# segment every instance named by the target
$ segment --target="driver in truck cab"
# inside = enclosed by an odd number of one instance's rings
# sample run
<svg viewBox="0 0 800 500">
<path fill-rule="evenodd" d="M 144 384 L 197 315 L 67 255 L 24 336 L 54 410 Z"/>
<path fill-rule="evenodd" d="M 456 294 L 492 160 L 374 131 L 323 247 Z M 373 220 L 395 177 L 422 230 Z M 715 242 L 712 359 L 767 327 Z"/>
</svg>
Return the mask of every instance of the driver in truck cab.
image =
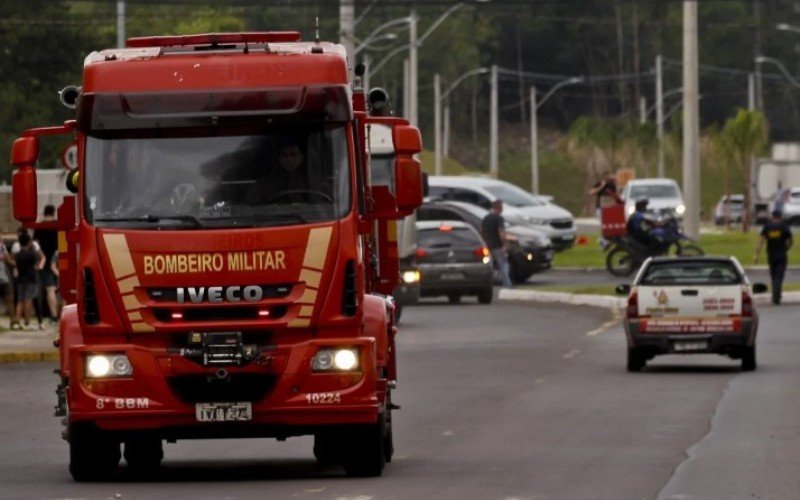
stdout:
<svg viewBox="0 0 800 500">
<path fill-rule="evenodd" d="M 309 174 L 306 162 L 306 155 L 301 145 L 301 140 L 294 138 L 285 138 L 279 146 L 275 162 L 269 162 L 265 169 L 260 172 L 261 177 L 250 187 L 245 198 L 247 203 L 254 204 L 270 199 L 282 202 L 308 202 L 308 193 L 310 189 Z"/>
</svg>

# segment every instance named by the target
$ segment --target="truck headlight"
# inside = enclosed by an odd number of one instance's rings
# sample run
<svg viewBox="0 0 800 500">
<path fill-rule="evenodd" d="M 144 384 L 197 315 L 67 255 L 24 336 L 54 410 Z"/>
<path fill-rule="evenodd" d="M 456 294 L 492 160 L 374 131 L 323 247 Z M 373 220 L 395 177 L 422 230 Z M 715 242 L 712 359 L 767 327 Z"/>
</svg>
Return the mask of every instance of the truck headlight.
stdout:
<svg viewBox="0 0 800 500">
<path fill-rule="evenodd" d="M 94 378 L 125 377 L 130 376 L 133 371 L 132 366 L 126 355 L 122 354 L 96 354 L 87 356 L 86 361 L 86 372 L 89 377 Z"/>
<path fill-rule="evenodd" d="M 353 371 L 358 369 L 358 350 L 351 348 L 345 348 L 341 349 L 320 349 L 315 355 L 311 364 L 312 370 L 317 371 Z"/>
<path fill-rule="evenodd" d="M 686 209 L 685 205 L 681 204 L 679 204 L 675 209 L 676 214 L 678 214 L 680 215 L 684 213 Z"/>
<path fill-rule="evenodd" d="M 411 284 L 416 283 L 420 281 L 420 272 L 417 270 L 410 270 L 402 273 L 401 278 L 403 282 L 407 284 Z"/>
</svg>

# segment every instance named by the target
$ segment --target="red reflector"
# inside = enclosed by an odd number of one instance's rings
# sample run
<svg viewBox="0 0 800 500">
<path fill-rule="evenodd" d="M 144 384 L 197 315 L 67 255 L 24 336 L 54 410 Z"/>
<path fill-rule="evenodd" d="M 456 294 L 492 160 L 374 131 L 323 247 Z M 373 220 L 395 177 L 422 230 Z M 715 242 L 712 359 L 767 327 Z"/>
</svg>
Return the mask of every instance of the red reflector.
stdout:
<svg viewBox="0 0 800 500">
<path fill-rule="evenodd" d="M 752 298 L 748 293 L 744 292 L 742 294 L 741 317 L 752 317 L 753 311 Z"/>
<path fill-rule="evenodd" d="M 260 317 L 269 317 L 271 313 L 269 309 L 262 309 L 258 311 L 259 318 Z"/>
<path fill-rule="evenodd" d="M 634 318 L 638 317 L 638 294 L 635 292 L 629 296 L 626 314 L 628 318 Z"/>
<path fill-rule="evenodd" d="M 445 232 L 449 232 L 453 230 L 453 226 L 449 224 L 441 224 L 439 227 L 439 231 Z"/>
<path fill-rule="evenodd" d="M 172 313 L 171 314 L 171 318 L 177 320 L 183 319 L 183 313 L 181 312 L 174 312 Z"/>
<path fill-rule="evenodd" d="M 415 251 L 415 255 L 418 259 L 422 259 L 428 256 L 428 251 L 423 248 L 417 248 Z"/>
</svg>

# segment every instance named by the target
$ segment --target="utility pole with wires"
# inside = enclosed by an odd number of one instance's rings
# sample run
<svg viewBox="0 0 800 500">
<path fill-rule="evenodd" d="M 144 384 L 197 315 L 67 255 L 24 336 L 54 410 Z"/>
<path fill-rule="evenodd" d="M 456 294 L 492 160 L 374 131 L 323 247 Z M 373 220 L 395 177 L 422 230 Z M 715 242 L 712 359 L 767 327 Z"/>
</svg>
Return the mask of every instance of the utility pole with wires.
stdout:
<svg viewBox="0 0 800 500">
<path fill-rule="evenodd" d="M 117 0 L 117 48 L 124 48 L 126 43 L 126 7 L 125 0 Z"/>
<path fill-rule="evenodd" d="M 683 68 L 683 99 L 684 103 L 683 116 L 683 192 L 685 199 L 686 211 L 684 217 L 684 226 L 687 234 L 691 237 L 697 239 L 699 235 L 700 203 L 700 162 L 699 139 L 699 109 L 698 44 L 697 19 L 698 7 L 696 0 L 684 0 L 683 7 L 683 55 L 684 59 Z"/>
<path fill-rule="evenodd" d="M 348 66 L 353 66 L 355 62 L 355 5 L 354 0 L 340 0 L 340 43 L 345 47 L 348 60 Z"/>
</svg>

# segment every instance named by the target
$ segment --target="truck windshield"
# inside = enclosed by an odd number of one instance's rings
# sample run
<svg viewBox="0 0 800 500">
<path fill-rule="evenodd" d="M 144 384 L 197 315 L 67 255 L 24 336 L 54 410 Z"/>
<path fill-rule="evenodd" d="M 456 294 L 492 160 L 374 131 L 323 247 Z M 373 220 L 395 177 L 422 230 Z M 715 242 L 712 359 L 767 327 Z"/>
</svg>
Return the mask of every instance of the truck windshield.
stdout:
<svg viewBox="0 0 800 500">
<path fill-rule="evenodd" d="M 176 228 L 180 229 L 272 226 L 335 220 L 347 214 L 350 204 L 349 163 L 345 127 L 340 126 L 318 126 L 315 130 L 263 132 L 237 130 L 235 134 L 162 137 L 88 137 L 86 149 L 84 206 L 87 220 L 98 227 Z"/>
</svg>

